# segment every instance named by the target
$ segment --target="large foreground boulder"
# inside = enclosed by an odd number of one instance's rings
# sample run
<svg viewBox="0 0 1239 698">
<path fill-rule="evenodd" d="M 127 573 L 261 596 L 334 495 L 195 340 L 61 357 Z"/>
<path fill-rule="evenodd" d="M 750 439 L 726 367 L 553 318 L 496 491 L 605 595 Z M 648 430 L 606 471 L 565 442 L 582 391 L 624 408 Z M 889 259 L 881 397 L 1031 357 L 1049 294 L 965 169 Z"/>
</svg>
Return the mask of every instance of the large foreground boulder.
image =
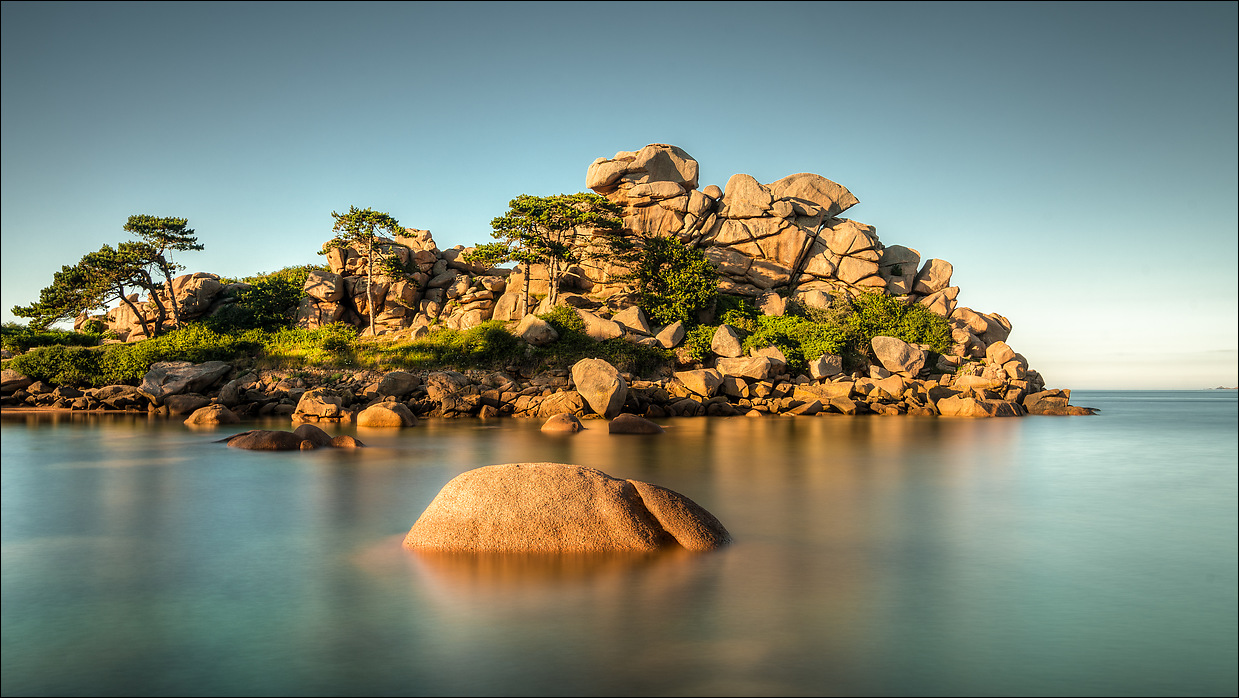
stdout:
<svg viewBox="0 0 1239 698">
<path fill-rule="evenodd" d="M 403 544 L 408 548 L 447 551 L 561 553 L 613 551 L 648 551 L 677 545 L 692 551 L 709 551 L 730 542 L 730 534 L 712 514 L 681 494 L 648 483 L 618 479 L 591 468 L 557 463 L 525 463 L 489 466 L 465 472 L 447 483 L 412 527 Z"/>
</svg>

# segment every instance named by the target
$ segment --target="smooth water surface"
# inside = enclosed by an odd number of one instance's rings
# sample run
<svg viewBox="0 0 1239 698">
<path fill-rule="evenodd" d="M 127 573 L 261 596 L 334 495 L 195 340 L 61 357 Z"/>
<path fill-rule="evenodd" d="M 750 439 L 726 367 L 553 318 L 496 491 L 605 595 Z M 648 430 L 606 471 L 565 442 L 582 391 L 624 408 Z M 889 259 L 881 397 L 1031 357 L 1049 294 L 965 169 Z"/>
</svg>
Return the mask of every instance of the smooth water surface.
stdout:
<svg viewBox="0 0 1239 698">
<path fill-rule="evenodd" d="M 1073 402 L 1103 408 L 1097 417 L 958 420 L 898 417 L 726 418 L 668 420 L 661 436 L 610 436 L 600 421 L 578 435 L 543 435 L 532 420 L 431 421 L 403 431 L 344 429 L 372 446 L 366 449 L 279 453 L 240 452 L 213 441 L 240 429 L 195 432 L 172 420 L 74 415 L 5 416 L 2 423 L 2 686 L 5 695 L 324 694 L 677 694 L 1143 695 L 1237 694 L 1237 536 L 1236 397 L 1233 391 L 1076 393 Z M 710 510 L 731 530 L 736 543 L 718 552 L 553 558 L 430 556 L 404 551 L 400 539 L 445 482 L 465 470 L 488 464 L 531 461 L 575 463 L 677 489 Z"/>
</svg>

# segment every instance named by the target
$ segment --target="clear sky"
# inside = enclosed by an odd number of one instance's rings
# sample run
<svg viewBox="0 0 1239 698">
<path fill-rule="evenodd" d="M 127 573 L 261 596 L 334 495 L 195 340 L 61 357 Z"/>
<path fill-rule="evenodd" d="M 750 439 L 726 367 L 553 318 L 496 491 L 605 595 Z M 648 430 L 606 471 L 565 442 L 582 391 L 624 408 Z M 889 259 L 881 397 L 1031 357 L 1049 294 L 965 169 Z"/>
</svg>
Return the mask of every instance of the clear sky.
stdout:
<svg viewBox="0 0 1239 698">
<path fill-rule="evenodd" d="M 2 3 L 2 318 L 33 300 L 61 266 L 126 237 L 121 225 L 134 213 L 187 217 L 207 250 L 180 256 L 189 269 L 239 276 L 323 260 L 314 253 L 331 234 L 331 212 L 355 205 L 389 212 L 406 226 L 431 229 L 441 247 L 489 241 L 489 223 L 515 195 L 581 191 L 591 161 L 655 142 L 677 144 L 700 161 L 702 187 L 743 171 L 764 182 L 807 170 L 848 186 L 861 202 L 845 215 L 876 226 L 881 240 L 953 262 L 961 304 L 1012 319 L 1011 343 L 1054 386 L 1078 388 L 1196 388 L 1237 385 L 1237 168 L 1237 3 L 962 4 L 800 3 L 299 4 Z"/>
</svg>

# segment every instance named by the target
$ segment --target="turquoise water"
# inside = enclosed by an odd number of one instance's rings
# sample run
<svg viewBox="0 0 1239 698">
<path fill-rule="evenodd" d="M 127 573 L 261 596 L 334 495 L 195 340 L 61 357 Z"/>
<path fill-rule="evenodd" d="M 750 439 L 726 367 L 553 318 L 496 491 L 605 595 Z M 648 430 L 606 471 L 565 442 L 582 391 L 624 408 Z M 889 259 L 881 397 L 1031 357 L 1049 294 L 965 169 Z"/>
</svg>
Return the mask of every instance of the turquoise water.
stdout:
<svg viewBox="0 0 1239 698">
<path fill-rule="evenodd" d="M 600 427 L 572 436 L 544 436 L 533 421 L 434 421 L 399 432 L 348 429 L 372 447 L 356 451 L 243 453 L 212 441 L 233 431 L 199 431 L 147 417 L 7 416 L 2 420 L 2 683 L 4 695 L 325 694 L 600 694 L 1233 695 L 1237 694 L 1237 407 L 1235 392 L 1076 392 L 1074 403 L 1103 408 L 1100 416 L 973 421 L 895 417 L 669 419 L 663 436 L 610 436 Z M 403 550 L 399 541 L 440 487 L 459 472 L 483 465 L 524 460 L 576 463 L 677 489 L 712 511 L 732 532 L 736 543 L 718 553 L 537 559 L 420 556 Z"/>
</svg>

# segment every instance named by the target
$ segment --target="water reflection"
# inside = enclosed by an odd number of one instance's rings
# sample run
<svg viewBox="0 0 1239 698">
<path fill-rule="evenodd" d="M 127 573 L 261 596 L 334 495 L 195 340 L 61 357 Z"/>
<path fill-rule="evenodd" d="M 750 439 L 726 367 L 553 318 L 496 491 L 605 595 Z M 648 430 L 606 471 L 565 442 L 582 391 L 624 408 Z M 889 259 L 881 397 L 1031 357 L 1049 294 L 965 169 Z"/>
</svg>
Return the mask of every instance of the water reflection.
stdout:
<svg viewBox="0 0 1239 698">
<path fill-rule="evenodd" d="M 1234 402 L 1081 400 L 1107 409 L 1100 418 L 969 421 L 904 418 L 667 419 L 664 435 L 611 437 L 599 421 L 572 437 L 541 435 L 535 422 L 428 420 L 412 430 L 381 431 L 326 425 L 327 432 L 360 435 L 369 448 L 285 453 L 242 452 L 215 442 L 224 432 L 194 433 L 175 422 L 138 416 L 28 415 L 3 419 L 3 672 L 5 694 L 351 693 L 388 694 L 573 694 L 1230 693 L 1235 689 L 1237 492 Z M 443 485 L 465 469 L 506 462 L 568 462 L 668 487 L 694 499 L 726 524 L 736 542 L 716 552 L 557 557 L 445 555 L 404 550 L 400 540 Z M 238 427 L 290 428 L 285 421 Z"/>
</svg>

